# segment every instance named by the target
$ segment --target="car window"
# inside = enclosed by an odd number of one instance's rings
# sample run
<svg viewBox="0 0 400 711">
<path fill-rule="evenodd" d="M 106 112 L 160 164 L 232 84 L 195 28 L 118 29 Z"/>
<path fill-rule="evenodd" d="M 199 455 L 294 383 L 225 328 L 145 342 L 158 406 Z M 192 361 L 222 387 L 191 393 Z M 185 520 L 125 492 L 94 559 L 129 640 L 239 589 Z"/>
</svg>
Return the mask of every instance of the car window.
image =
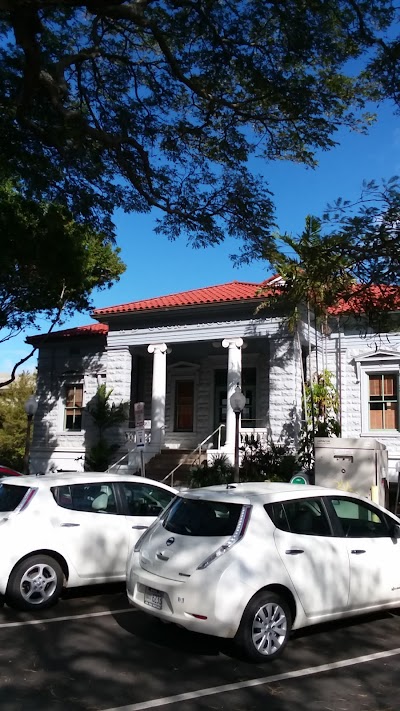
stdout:
<svg viewBox="0 0 400 711">
<path fill-rule="evenodd" d="M 96 483 L 80 484 L 65 485 L 52 488 L 53 495 L 56 502 L 60 507 L 78 511 L 105 514 L 109 513 L 116 514 L 117 508 L 112 484 Z"/>
<path fill-rule="evenodd" d="M 29 487 L 22 486 L 18 486 L 11 484 L 0 484 L 0 512 L 4 512 L 13 511 L 21 502 L 29 490 Z"/>
<path fill-rule="evenodd" d="M 389 531 L 385 515 L 377 509 L 363 502 L 348 498 L 331 498 L 330 500 L 336 515 L 340 521 L 344 536 L 350 538 L 390 536 Z"/>
<path fill-rule="evenodd" d="M 299 499 L 265 505 L 265 509 L 276 527 L 282 530 L 294 533 L 308 535 L 328 536 L 332 533 L 329 521 L 323 505 L 321 499 L 316 498 L 304 499 L 306 498 Z"/>
<path fill-rule="evenodd" d="M 180 498 L 171 506 L 163 523 L 166 530 L 183 535 L 194 536 L 230 536 L 235 532 L 242 509 L 242 505 L 238 504 Z"/>
<path fill-rule="evenodd" d="M 137 482 L 123 482 L 122 487 L 126 502 L 129 515 L 138 516 L 158 516 L 176 495 L 156 485 Z"/>
</svg>

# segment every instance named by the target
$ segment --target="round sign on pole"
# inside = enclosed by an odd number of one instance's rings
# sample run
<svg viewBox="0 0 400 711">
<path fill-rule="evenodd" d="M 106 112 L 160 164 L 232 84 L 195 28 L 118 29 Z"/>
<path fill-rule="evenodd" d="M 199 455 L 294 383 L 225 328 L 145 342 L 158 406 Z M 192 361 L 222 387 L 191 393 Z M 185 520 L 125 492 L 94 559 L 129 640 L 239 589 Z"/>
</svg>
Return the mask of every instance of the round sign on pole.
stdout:
<svg viewBox="0 0 400 711">
<path fill-rule="evenodd" d="M 309 483 L 308 480 L 307 476 L 306 476 L 303 474 L 300 474 L 293 476 L 290 481 L 290 483 L 294 484 L 298 484 L 305 485 Z"/>
</svg>

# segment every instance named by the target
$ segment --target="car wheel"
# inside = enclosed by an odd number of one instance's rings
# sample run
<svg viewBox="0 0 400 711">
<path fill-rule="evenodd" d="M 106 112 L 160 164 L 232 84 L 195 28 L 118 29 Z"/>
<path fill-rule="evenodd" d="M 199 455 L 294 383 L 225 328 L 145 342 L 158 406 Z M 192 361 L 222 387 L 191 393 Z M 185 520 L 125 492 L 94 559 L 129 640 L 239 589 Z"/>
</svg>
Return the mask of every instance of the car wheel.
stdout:
<svg viewBox="0 0 400 711">
<path fill-rule="evenodd" d="M 274 659 L 281 654 L 288 640 L 291 628 L 291 615 L 289 607 L 285 600 L 277 594 L 266 591 L 260 591 L 249 603 L 244 612 L 236 637 L 236 643 L 248 659 L 264 662 Z"/>
<path fill-rule="evenodd" d="M 10 603 L 19 609 L 25 610 L 44 609 L 53 605 L 59 597 L 63 586 L 64 578 L 63 572 L 58 562 L 49 556 L 43 555 L 35 555 L 20 562 L 13 571 L 10 577 L 7 588 L 7 598 Z"/>
</svg>

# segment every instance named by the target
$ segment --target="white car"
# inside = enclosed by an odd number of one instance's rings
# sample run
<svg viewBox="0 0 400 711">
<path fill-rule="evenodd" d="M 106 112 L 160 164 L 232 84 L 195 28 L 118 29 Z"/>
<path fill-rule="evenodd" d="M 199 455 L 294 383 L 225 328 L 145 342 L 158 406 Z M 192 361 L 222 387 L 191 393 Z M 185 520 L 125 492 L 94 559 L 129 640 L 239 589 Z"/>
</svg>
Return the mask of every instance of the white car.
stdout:
<svg viewBox="0 0 400 711">
<path fill-rule="evenodd" d="M 292 630 L 327 621 L 400 605 L 400 520 L 386 510 L 361 497 L 336 490 L 314 486 L 272 483 L 244 483 L 189 491 L 173 500 L 156 522 L 142 535 L 128 559 L 127 576 L 127 593 L 131 604 L 163 620 L 176 623 L 190 630 L 235 640 L 247 657 L 259 661 L 271 660 L 281 653 Z"/>
<path fill-rule="evenodd" d="M 0 595 L 5 596 L 8 602 L 21 609 L 37 609 L 46 608 L 55 603 L 63 588 L 124 580 L 128 553 L 139 537 L 176 495 L 175 489 L 147 478 L 106 473 L 77 473 L 73 472 L 40 477 L 24 476 L 3 479 L 0 484 Z"/>
</svg>

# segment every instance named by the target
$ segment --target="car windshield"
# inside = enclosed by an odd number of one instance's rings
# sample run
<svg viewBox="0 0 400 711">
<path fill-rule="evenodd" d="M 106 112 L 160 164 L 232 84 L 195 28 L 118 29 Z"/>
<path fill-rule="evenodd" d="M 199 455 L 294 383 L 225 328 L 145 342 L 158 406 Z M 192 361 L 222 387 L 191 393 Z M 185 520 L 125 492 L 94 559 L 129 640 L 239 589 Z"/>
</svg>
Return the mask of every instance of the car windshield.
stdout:
<svg viewBox="0 0 400 711">
<path fill-rule="evenodd" d="M 26 494 L 29 490 L 29 487 L 23 486 L 19 486 L 11 484 L 0 483 L 0 512 L 5 512 L 12 511 L 19 505 Z"/>
<path fill-rule="evenodd" d="M 242 504 L 227 503 L 215 501 L 197 500 L 182 498 L 178 498 L 172 505 L 163 521 L 163 525 L 166 530 L 175 533 L 188 536 L 200 536 L 204 537 L 219 536 L 231 536 L 234 532 L 237 526 L 242 507 Z"/>
</svg>

